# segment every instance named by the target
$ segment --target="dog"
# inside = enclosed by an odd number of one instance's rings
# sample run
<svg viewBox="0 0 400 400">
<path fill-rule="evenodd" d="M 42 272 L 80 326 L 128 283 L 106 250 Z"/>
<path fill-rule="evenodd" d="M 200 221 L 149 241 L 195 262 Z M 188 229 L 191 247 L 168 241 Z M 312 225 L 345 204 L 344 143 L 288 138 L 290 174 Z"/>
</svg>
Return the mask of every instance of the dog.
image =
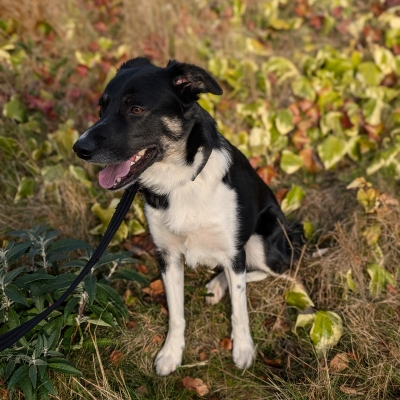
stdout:
<svg viewBox="0 0 400 400">
<path fill-rule="evenodd" d="M 216 122 L 197 102 L 201 93 L 223 94 L 221 87 L 208 72 L 197 66 L 171 60 L 165 68 L 155 66 L 146 58 L 140 57 L 124 62 L 107 86 L 99 101 L 99 120 L 74 143 L 73 149 L 80 158 L 91 163 L 108 165 L 99 173 L 99 186 L 112 191 L 125 189 L 137 181 L 145 199 L 145 214 L 157 251 L 157 259 L 165 287 L 169 312 L 169 329 L 164 345 L 154 361 L 157 374 L 163 376 L 170 374 L 181 364 L 184 345 L 184 263 L 194 269 L 198 264 L 222 270 L 206 285 L 209 295 L 206 299 L 209 304 L 216 304 L 229 288 L 232 307 L 231 315 L 233 348 L 232 353 L 234 364 L 241 369 L 249 368 L 255 357 L 254 344 L 250 333 L 246 294 L 246 283 L 263 279 L 268 276 L 285 274 L 296 256 L 293 250 L 301 241 L 301 230 L 291 229 L 272 191 L 258 175 L 244 155 L 217 131 Z"/>
</svg>

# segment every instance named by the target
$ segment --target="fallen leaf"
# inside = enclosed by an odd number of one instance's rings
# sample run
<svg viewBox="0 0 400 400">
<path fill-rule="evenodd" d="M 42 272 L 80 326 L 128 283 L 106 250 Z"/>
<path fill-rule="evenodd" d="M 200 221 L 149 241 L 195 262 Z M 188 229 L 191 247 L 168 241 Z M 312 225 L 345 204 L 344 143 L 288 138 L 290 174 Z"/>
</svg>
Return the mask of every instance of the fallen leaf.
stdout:
<svg viewBox="0 0 400 400">
<path fill-rule="evenodd" d="M 161 313 L 165 315 L 166 316 L 170 315 L 169 314 L 168 310 L 163 306 L 165 305 L 161 305 Z"/>
<path fill-rule="evenodd" d="M 150 283 L 150 287 L 152 290 L 154 294 L 158 294 L 164 292 L 166 292 L 165 291 L 164 285 L 161 279 L 159 279 Z"/>
<path fill-rule="evenodd" d="M 348 355 L 345 353 L 340 353 L 335 355 L 335 357 L 331 360 L 330 365 L 329 367 L 331 372 L 335 373 L 340 372 L 344 370 L 348 367 Z"/>
<path fill-rule="evenodd" d="M 201 379 L 197 378 L 192 378 L 188 376 L 182 380 L 182 382 L 183 386 L 189 390 L 195 391 L 199 396 L 203 396 L 207 394 L 209 390 L 207 386 Z"/>
<path fill-rule="evenodd" d="M 389 282 L 386 286 L 387 292 L 391 294 L 392 295 L 396 295 L 398 294 L 398 290 L 392 285 Z"/>
<path fill-rule="evenodd" d="M 360 396 L 364 394 L 364 392 L 359 392 L 354 388 L 343 385 L 341 386 L 340 387 L 340 391 L 346 394 L 355 395 Z"/>
<path fill-rule="evenodd" d="M 110 354 L 109 359 L 110 361 L 114 366 L 118 364 L 120 359 L 122 356 L 122 352 L 117 350 L 115 350 Z"/>
<path fill-rule="evenodd" d="M 277 176 L 277 172 L 275 171 L 273 167 L 268 165 L 268 166 L 258 168 L 257 171 L 257 173 L 266 184 L 269 185 L 272 179 Z"/>
<path fill-rule="evenodd" d="M 232 345 L 232 341 L 231 339 L 226 337 L 227 338 L 222 339 L 221 344 L 221 346 L 227 350 L 232 350 L 233 344 Z"/>
<path fill-rule="evenodd" d="M 126 322 L 126 327 L 132 330 L 136 328 L 137 324 L 137 322 L 135 321 L 130 321 Z"/>
<path fill-rule="evenodd" d="M 264 356 L 263 361 L 264 363 L 269 366 L 274 367 L 280 367 L 282 364 L 282 360 L 280 358 L 274 359 L 269 359 L 265 357 Z"/>
<path fill-rule="evenodd" d="M 138 267 L 139 271 L 143 274 L 147 274 L 148 273 L 148 269 L 145 265 L 141 264 L 139 264 Z"/>
<path fill-rule="evenodd" d="M 199 353 L 199 357 L 200 361 L 205 361 L 207 358 L 206 352 L 203 350 L 202 349 Z"/>
<path fill-rule="evenodd" d="M 357 360 L 357 356 L 353 353 L 351 352 L 347 352 L 348 355 L 351 359 L 356 360 Z"/>
<path fill-rule="evenodd" d="M 279 204 L 280 204 L 286 195 L 289 190 L 285 188 L 280 188 L 275 194 L 275 196 Z"/>
</svg>

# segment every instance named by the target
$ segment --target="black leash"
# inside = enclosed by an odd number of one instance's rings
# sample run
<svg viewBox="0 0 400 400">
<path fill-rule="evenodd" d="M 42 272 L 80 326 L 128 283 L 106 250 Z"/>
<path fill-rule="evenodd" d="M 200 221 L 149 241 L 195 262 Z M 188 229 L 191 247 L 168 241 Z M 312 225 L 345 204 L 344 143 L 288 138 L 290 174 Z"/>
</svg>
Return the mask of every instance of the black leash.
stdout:
<svg viewBox="0 0 400 400">
<path fill-rule="evenodd" d="M 57 301 L 40 314 L 28 321 L 0 336 L 0 352 L 10 347 L 20 339 L 51 313 L 61 305 L 90 271 L 93 266 L 97 263 L 120 226 L 129 209 L 138 190 L 138 184 L 136 183 L 125 190 L 112 218 L 102 239 L 91 257 L 83 269 L 70 286 Z"/>
</svg>

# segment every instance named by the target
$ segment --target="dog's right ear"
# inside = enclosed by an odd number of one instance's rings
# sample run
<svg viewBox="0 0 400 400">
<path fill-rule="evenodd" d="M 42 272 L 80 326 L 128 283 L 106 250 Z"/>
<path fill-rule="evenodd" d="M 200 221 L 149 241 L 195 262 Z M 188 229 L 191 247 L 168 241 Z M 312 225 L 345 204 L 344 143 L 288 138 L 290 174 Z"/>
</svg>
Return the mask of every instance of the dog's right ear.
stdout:
<svg viewBox="0 0 400 400">
<path fill-rule="evenodd" d="M 203 69 L 192 64 L 181 63 L 174 60 L 170 60 L 167 67 L 171 72 L 173 79 L 173 84 L 176 89 L 186 101 L 197 101 L 200 93 L 211 93 L 217 95 L 221 95 L 223 91 L 219 85 L 209 73 Z"/>
<path fill-rule="evenodd" d="M 131 68 L 136 67 L 144 66 L 148 65 L 152 65 L 150 60 L 148 58 L 144 57 L 136 57 L 138 58 L 131 59 L 123 63 L 117 71 L 117 74 L 122 70 Z"/>
</svg>

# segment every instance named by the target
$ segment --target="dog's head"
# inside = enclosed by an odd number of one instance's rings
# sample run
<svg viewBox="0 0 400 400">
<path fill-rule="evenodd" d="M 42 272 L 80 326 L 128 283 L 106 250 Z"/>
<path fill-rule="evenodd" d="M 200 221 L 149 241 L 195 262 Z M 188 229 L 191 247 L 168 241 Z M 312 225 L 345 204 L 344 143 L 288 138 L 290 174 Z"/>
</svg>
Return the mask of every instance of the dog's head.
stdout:
<svg viewBox="0 0 400 400">
<path fill-rule="evenodd" d="M 147 58 L 135 58 L 124 63 L 107 86 L 99 101 L 100 111 L 99 120 L 80 137 L 72 148 L 79 157 L 89 162 L 108 165 L 99 173 L 99 182 L 102 187 L 111 190 L 122 189 L 134 183 L 143 171 L 156 161 L 162 160 L 164 151 L 162 143 L 164 138 L 175 141 L 182 139 L 186 133 L 185 127 L 188 122 L 184 116 L 195 103 L 200 93 L 222 94 L 222 90 L 210 74 L 201 68 L 194 65 L 170 61 L 165 68 L 155 67 Z"/>
</svg>

